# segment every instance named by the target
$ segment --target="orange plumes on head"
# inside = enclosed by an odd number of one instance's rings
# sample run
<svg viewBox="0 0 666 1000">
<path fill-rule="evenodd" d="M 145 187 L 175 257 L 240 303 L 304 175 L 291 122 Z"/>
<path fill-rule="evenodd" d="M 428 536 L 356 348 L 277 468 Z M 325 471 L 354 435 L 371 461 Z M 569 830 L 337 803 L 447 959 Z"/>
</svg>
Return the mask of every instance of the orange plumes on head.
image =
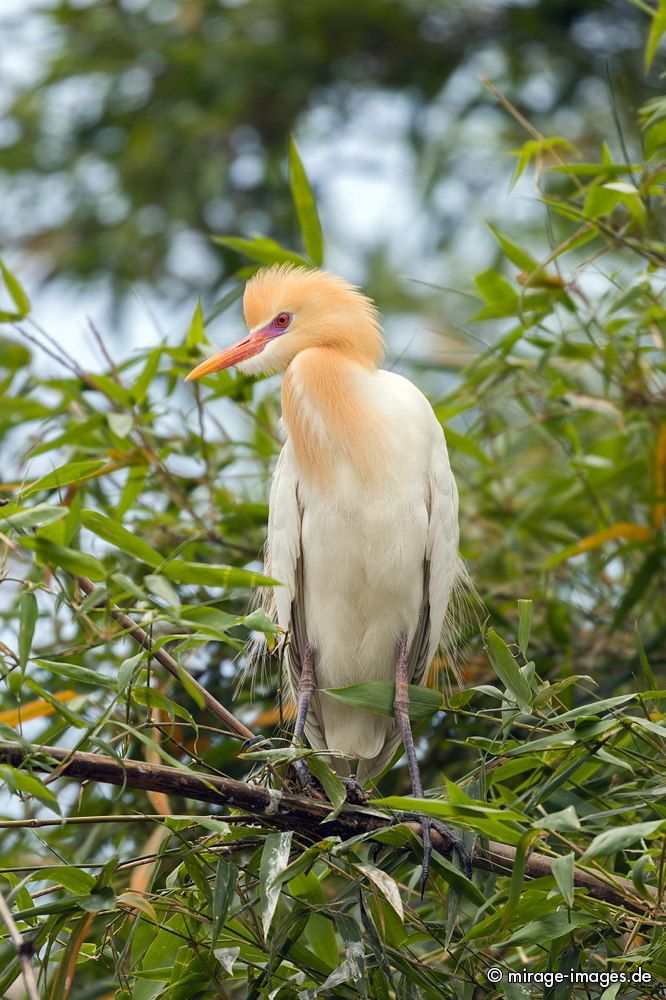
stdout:
<svg viewBox="0 0 666 1000">
<path fill-rule="evenodd" d="M 273 355 L 281 360 L 281 370 L 302 350 L 312 347 L 323 347 L 339 351 L 347 358 L 368 368 L 376 368 L 383 356 L 384 348 L 377 311 L 372 301 L 355 286 L 328 272 L 288 265 L 263 268 L 254 275 L 246 285 L 243 302 L 246 323 L 250 330 L 266 325 L 283 310 L 293 315 L 293 328 L 275 343 Z"/>
<path fill-rule="evenodd" d="M 332 483 L 335 471 L 347 464 L 355 467 L 365 481 L 376 478 L 378 468 L 377 455 L 386 449 L 391 423 L 367 397 L 371 386 L 362 379 L 372 379 L 385 352 L 378 314 L 373 302 L 353 285 L 332 274 L 317 269 L 280 265 L 260 269 L 247 283 L 243 303 L 249 335 L 196 367 L 187 377 L 189 381 L 234 366 L 251 375 L 285 373 L 282 389 L 283 416 L 303 478 L 321 485 Z"/>
<path fill-rule="evenodd" d="M 377 455 L 383 449 L 387 429 L 380 424 L 360 389 L 356 371 L 374 372 L 383 357 L 384 347 L 377 310 L 373 302 L 356 287 L 335 275 L 319 270 L 288 266 L 263 268 L 247 283 L 244 299 L 245 319 L 250 330 L 263 326 L 283 309 L 293 315 L 293 328 L 272 347 L 271 356 L 282 359 L 278 370 L 286 370 L 282 391 L 282 412 L 303 478 L 324 488 L 333 481 L 334 470 L 342 457 L 357 468 L 365 480 L 373 479 L 377 469 Z"/>
</svg>

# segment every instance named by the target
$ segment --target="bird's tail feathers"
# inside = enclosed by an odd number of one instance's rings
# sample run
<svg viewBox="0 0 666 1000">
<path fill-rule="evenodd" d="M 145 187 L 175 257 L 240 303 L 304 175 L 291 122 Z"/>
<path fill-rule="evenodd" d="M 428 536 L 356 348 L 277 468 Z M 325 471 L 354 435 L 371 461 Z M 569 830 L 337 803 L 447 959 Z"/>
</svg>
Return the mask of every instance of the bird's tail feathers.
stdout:
<svg viewBox="0 0 666 1000">
<path fill-rule="evenodd" d="M 245 648 L 245 661 L 238 675 L 234 689 L 234 697 L 237 697 L 240 690 L 247 682 L 250 686 L 250 696 L 253 697 L 258 685 L 262 687 L 269 683 L 271 676 L 276 670 L 277 663 L 281 661 L 280 651 L 285 639 L 280 637 L 275 648 L 269 648 L 267 637 L 263 632 L 253 631 L 247 641 Z M 255 589 L 248 606 L 248 614 L 259 609 L 263 610 L 271 621 L 277 622 L 277 611 L 274 591 L 273 587 L 269 586 Z M 270 575 L 267 545 L 264 552 L 265 574 Z"/>
<path fill-rule="evenodd" d="M 458 685 L 462 685 L 462 671 L 466 658 L 467 649 L 472 635 L 476 632 L 475 626 L 480 624 L 480 613 L 483 608 L 483 602 L 463 558 L 458 553 L 453 586 L 445 617 L 439 649 L 439 655 L 435 660 L 437 672 L 443 672 L 447 683 L 452 675 Z"/>
</svg>

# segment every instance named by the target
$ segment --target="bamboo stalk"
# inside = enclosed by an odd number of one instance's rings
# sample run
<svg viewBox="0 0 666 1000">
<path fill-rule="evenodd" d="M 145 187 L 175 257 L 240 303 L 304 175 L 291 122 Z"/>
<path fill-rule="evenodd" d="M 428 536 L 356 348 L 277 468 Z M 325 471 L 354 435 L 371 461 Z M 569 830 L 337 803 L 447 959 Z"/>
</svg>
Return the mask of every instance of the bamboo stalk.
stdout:
<svg viewBox="0 0 666 1000">
<path fill-rule="evenodd" d="M 60 748 L 0 741 L 0 761 L 13 765 L 48 772 L 55 763 L 62 766 L 63 776 L 167 793 L 189 799 L 242 810 L 266 825 L 285 830 L 292 830 L 319 840 L 328 835 L 338 835 L 345 839 L 386 828 L 389 819 L 378 812 L 347 804 L 334 820 L 328 820 L 330 803 L 213 774 L 195 774 L 163 765 L 127 760 L 120 763 L 113 758 L 91 753 L 73 752 Z M 630 880 L 610 875 L 607 882 L 576 865 L 573 884 L 584 889 L 594 898 L 647 916 L 654 908 L 650 901 L 638 896 Z M 472 860 L 473 867 L 490 872 L 510 873 L 515 862 L 515 848 L 491 841 L 487 848 L 476 846 Z M 537 879 L 552 874 L 552 858 L 533 851 L 526 860 L 526 875 Z M 433 830 L 433 846 L 445 853 L 446 842 Z M 421 825 L 414 823 L 413 828 L 418 834 Z"/>
<path fill-rule="evenodd" d="M 203 700 L 209 711 L 225 724 L 237 737 L 243 740 L 253 739 L 255 734 L 229 711 L 173 658 L 163 649 L 155 648 L 148 634 L 120 609 L 111 604 L 108 608 L 110 614 L 137 643 L 149 652 L 151 656 L 179 681 L 183 684 L 183 673 L 187 678 L 186 685 L 196 690 Z M 94 595 L 98 590 L 89 578 L 76 576 L 74 578 L 82 590 L 89 596 Z M 101 593 L 99 603 L 102 604 L 106 599 Z"/>
</svg>

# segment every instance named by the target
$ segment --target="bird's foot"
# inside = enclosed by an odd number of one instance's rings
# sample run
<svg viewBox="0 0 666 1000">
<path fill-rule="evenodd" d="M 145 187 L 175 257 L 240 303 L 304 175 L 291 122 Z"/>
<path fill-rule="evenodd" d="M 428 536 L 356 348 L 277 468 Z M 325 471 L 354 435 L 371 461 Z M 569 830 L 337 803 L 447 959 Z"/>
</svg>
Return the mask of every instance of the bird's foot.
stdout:
<svg viewBox="0 0 666 1000">
<path fill-rule="evenodd" d="M 305 760 L 298 759 L 290 763 L 290 769 L 295 776 L 300 787 L 300 791 L 317 800 L 324 801 L 328 801 L 323 789 L 321 785 L 308 769 Z"/>
<path fill-rule="evenodd" d="M 467 878 L 472 878 L 472 861 L 470 853 L 459 835 L 440 822 L 422 814 L 404 814 L 395 818 L 395 823 L 407 821 L 417 822 L 421 825 L 423 844 L 423 857 L 420 884 L 421 898 L 423 896 L 430 869 L 430 862 L 432 854 L 432 839 L 431 832 L 434 830 L 444 842 L 442 848 L 437 847 L 443 855 L 449 858 L 454 851 L 457 855 L 460 869 Z"/>
<path fill-rule="evenodd" d="M 347 776 L 340 776 L 340 779 L 346 790 L 346 801 L 355 805 L 366 805 L 369 799 L 368 793 L 354 774 Z"/>
</svg>

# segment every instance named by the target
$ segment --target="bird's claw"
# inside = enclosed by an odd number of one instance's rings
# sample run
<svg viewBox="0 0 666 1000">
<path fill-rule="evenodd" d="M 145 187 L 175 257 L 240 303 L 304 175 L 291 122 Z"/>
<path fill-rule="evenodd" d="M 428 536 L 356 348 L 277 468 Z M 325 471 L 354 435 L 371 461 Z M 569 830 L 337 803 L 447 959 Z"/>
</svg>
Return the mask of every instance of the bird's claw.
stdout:
<svg viewBox="0 0 666 1000">
<path fill-rule="evenodd" d="M 368 794 L 354 774 L 349 776 L 341 776 L 340 780 L 344 786 L 346 791 L 346 801 L 355 805 L 366 805 L 369 798 Z"/>
<path fill-rule="evenodd" d="M 445 841 L 446 845 L 442 853 L 446 856 L 450 856 L 454 850 L 457 855 L 461 871 L 469 879 L 472 875 L 472 861 L 470 853 L 461 838 L 448 827 L 436 820 L 421 814 L 404 814 L 395 818 L 394 823 L 410 820 L 420 823 L 422 831 L 423 847 L 423 854 L 422 869 L 420 881 L 421 898 L 423 896 L 430 869 L 430 862 L 432 854 L 432 845 L 431 830 L 435 830 Z"/>
<path fill-rule="evenodd" d="M 430 854 L 432 850 L 430 832 L 433 828 L 446 842 L 446 847 L 443 853 L 450 856 L 454 851 L 457 855 L 461 871 L 469 880 L 472 876 L 472 859 L 469 851 L 460 836 L 439 821 L 421 816 L 420 818 L 422 829 L 428 826 L 428 837 Z M 421 880 L 423 891 L 428 873 L 425 864 L 425 836 L 424 839 L 424 869 Z M 430 859 L 430 855 L 428 855 L 428 864 Z"/>
</svg>

